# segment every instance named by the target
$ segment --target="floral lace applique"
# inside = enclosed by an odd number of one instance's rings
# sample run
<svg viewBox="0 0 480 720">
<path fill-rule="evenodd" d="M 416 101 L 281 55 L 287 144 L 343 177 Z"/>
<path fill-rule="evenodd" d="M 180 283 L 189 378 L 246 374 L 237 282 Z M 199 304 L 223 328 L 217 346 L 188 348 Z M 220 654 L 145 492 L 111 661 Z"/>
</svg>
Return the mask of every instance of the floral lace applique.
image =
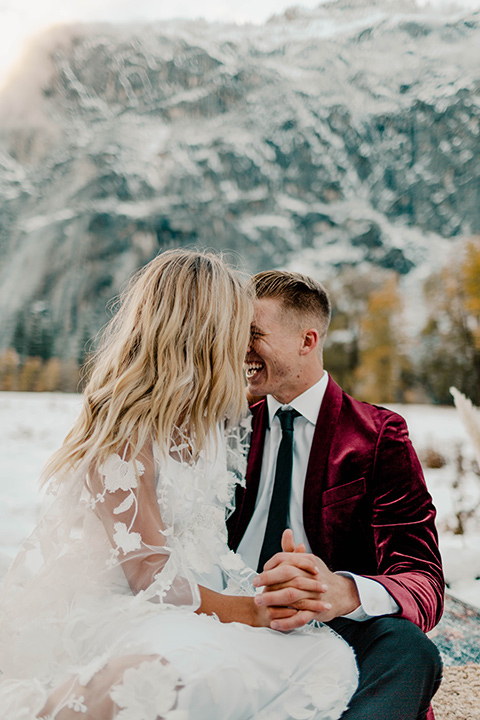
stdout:
<svg viewBox="0 0 480 720">
<path fill-rule="evenodd" d="M 229 552 L 220 556 L 218 560 L 226 579 L 226 586 L 222 593 L 230 595 L 246 595 L 251 596 L 261 591 L 261 587 L 257 589 L 253 586 L 252 582 L 256 574 L 252 569 L 246 566 L 240 555 L 230 550 Z"/>
<path fill-rule="evenodd" d="M 173 709 L 177 699 L 177 692 L 181 686 L 181 682 L 178 672 L 170 665 L 163 662 L 160 657 L 150 661 L 144 661 L 138 667 L 126 669 L 121 684 L 115 685 L 110 692 L 110 697 L 121 710 L 116 716 L 116 720 L 189 720 L 186 712 Z"/>
<path fill-rule="evenodd" d="M 138 460 L 134 463 L 123 459 L 117 454 L 112 454 L 106 461 L 100 470 L 101 473 L 104 477 L 104 481 L 105 487 L 108 492 L 115 492 L 119 490 L 129 491 L 137 487 L 137 476 L 143 475 L 145 471 L 144 465 Z"/>
<path fill-rule="evenodd" d="M 227 468 L 235 474 L 236 482 L 244 486 L 245 480 L 246 470 L 252 425 L 252 417 L 250 414 L 242 419 L 237 426 L 233 426 L 227 425 L 224 431 L 225 439 Z"/>
<path fill-rule="evenodd" d="M 217 560 L 217 552 L 219 545 L 219 539 L 223 539 L 225 529 L 224 512 L 218 506 L 201 504 L 192 515 L 187 526 L 177 529 L 176 537 L 172 539 L 172 547 L 179 551 L 188 567 L 200 573 L 209 572 Z"/>
<path fill-rule="evenodd" d="M 85 704 L 84 705 L 85 698 L 83 695 L 78 697 L 73 697 L 67 702 L 66 707 L 80 713 L 87 713 L 87 708 Z"/>
<path fill-rule="evenodd" d="M 103 654 L 95 658 L 89 663 L 79 668 L 72 668 L 71 670 L 73 674 L 77 674 L 80 685 L 86 686 L 94 676 L 98 672 L 106 665 L 109 659 L 110 655 L 109 653 L 103 653 Z"/>
<path fill-rule="evenodd" d="M 121 550 L 126 554 L 135 550 L 141 549 L 142 543 L 141 535 L 139 533 L 131 532 L 127 526 L 123 523 L 114 523 L 114 532 L 113 538 L 116 544 L 117 548 Z"/>
<path fill-rule="evenodd" d="M 112 514 L 121 515 L 133 507 L 134 511 L 128 526 L 121 522 L 115 523 L 113 527 L 114 531 L 113 540 L 117 547 L 111 549 L 110 556 L 106 562 L 108 567 L 112 567 L 117 564 L 120 551 L 126 554 L 142 548 L 141 534 L 130 531 L 138 514 L 138 502 L 134 491 L 138 488 L 138 479 L 145 473 L 145 466 L 139 460 L 127 461 L 118 454 L 112 454 L 98 470 L 102 477 L 104 489 L 102 493 L 97 493 L 95 497 L 89 499 L 88 504 L 93 510 L 98 503 L 105 503 L 106 493 L 113 494 L 120 491 L 129 493 L 114 509 Z"/>
<path fill-rule="evenodd" d="M 325 720 L 341 717 L 348 707 L 349 699 L 352 693 L 353 677 L 348 678 L 344 672 L 345 656 L 341 653 L 330 653 L 328 669 L 323 661 L 312 666 L 302 681 L 295 683 L 302 687 L 308 700 L 306 704 L 300 705 L 286 705 L 286 709 L 294 720 L 313 720 L 320 715 Z M 320 623 L 314 622 L 302 629 L 315 635 L 317 627 L 327 627 Z M 291 678 L 286 678 L 287 682 L 292 682 Z"/>
</svg>

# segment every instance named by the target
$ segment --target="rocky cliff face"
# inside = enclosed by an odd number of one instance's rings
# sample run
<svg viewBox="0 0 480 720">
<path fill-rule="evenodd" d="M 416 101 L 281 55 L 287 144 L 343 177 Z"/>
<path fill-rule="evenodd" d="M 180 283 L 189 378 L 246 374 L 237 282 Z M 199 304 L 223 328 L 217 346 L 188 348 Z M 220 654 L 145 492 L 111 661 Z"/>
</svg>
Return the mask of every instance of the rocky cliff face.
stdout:
<svg viewBox="0 0 480 720">
<path fill-rule="evenodd" d="M 455 235 L 480 233 L 480 15 L 453 10 L 443 14 L 411 5 L 378 2 L 365 9 L 359 3 L 340 0 L 313 11 L 292 10 L 257 28 L 174 21 L 146 27 L 82 26 L 57 29 L 41 38 L 0 98 L 0 348 L 13 344 L 26 348 L 34 335 L 52 352 L 66 357 L 80 355 L 85 342 L 106 321 L 105 302 L 117 293 L 129 274 L 165 247 L 191 244 L 235 251 L 248 270 L 295 263 L 321 274 L 344 264 L 371 263 L 406 274 L 414 267 L 433 261 Z"/>
</svg>

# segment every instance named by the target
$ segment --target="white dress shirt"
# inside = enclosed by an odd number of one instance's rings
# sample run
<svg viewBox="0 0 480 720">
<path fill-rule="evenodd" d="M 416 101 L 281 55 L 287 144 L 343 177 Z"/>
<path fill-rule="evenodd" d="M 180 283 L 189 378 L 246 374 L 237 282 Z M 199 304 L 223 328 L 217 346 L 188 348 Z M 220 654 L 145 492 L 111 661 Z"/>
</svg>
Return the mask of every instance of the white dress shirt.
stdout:
<svg viewBox="0 0 480 720">
<path fill-rule="evenodd" d="M 322 378 L 314 385 L 290 402 L 288 406 L 283 405 L 271 396 L 267 396 L 268 418 L 259 486 L 254 513 L 237 550 L 247 565 L 253 568 L 257 567 L 264 536 L 273 489 L 276 460 L 282 433 L 279 419 L 275 412 L 281 407 L 292 407 L 301 415 L 294 420 L 293 464 L 291 493 L 287 526 L 292 529 L 295 543 L 304 542 L 307 552 L 312 552 L 303 526 L 303 500 L 305 479 L 309 457 L 318 416 L 328 382 L 328 375 L 325 371 Z M 373 580 L 347 572 L 338 573 L 350 577 L 355 581 L 361 602 L 361 606 L 345 617 L 360 621 L 376 616 L 396 613 L 400 609 L 396 602 L 383 585 Z"/>
</svg>

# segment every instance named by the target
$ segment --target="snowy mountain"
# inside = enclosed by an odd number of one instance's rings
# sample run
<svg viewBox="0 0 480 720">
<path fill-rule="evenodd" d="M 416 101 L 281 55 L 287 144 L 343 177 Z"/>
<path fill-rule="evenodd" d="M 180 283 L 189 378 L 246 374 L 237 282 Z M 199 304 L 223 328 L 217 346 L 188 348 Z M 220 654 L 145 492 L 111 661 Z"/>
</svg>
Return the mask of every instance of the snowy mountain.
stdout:
<svg viewBox="0 0 480 720">
<path fill-rule="evenodd" d="M 56 28 L 40 38 L 0 98 L 0 348 L 23 341 L 38 326 L 56 354 L 74 357 L 105 320 L 104 302 L 116 294 L 130 273 L 166 246 L 190 244 L 231 250 L 242 258 L 247 270 L 295 263 L 325 272 L 331 267 L 368 262 L 406 274 L 414 268 L 436 261 L 454 236 L 480 233 L 480 172 L 478 160 L 480 129 L 480 14 L 458 9 L 417 8 L 414 4 L 378 0 L 367 7 L 354 0 L 338 0 L 313 10 L 293 9 L 259 27 L 173 21 L 147 26 L 88 25 Z"/>
</svg>

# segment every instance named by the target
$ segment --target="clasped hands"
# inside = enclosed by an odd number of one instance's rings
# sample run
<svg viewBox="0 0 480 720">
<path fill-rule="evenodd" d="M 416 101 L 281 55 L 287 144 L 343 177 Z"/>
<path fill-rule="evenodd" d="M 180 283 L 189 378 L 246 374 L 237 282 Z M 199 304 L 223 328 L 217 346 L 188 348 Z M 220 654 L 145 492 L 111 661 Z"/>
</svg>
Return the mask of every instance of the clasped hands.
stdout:
<svg viewBox="0 0 480 720">
<path fill-rule="evenodd" d="M 351 578 L 332 573 L 321 559 L 307 552 L 303 543 L 295 545 L 292 530 L 285 530 L 282 539 L 282 552 L 276 554 L 265 564 L 264 569 L 253 581 L 255 586 L 264 588 L 263 592 L 257 595 L 254 601 L 257 606 L 265 608 L 269 616 L 271 629 L 286 631 L 301 627 L 313 620 L 326 622 L 355 610 L 360 604 L 355 582 Z"/>
</svg>

